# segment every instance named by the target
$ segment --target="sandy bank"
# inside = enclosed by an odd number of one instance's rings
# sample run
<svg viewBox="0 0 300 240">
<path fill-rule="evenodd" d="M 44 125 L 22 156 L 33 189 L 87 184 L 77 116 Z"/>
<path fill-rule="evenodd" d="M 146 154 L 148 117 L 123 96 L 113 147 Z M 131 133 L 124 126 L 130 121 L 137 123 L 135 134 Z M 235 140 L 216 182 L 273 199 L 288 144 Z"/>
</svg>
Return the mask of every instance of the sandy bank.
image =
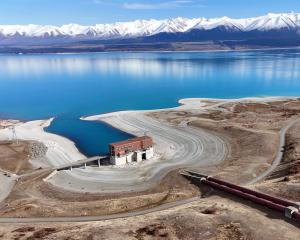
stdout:
<svg viewBox="0 0 300 240">
<path fill-rule="evenodd" d="M 80 153 L 75 146 L 73 142 L 63 137 L 53 134 L 45 132 L 44 129 L 50 125 L 53 119 L 49 119 L 47 120 L 39 120 L 27 122 L 23 123 L 15 120 L 2 120 L 0 126 L 0 141 L 10 140 L 14 138 L 21 140 L 29 140 L 38 141 L 44 144 L 48 149 L 46 155 L 43 159 L 34 159 L 34 168 L 49 166 L 56 166 L 75 161 L 86 157 Z M 12 189 L 15 184 L 15 180 L 20 176 L 16 175 L 11 175 L 9 176 L 0 170 L 0 181 L 1 185 L 0 192 L 0 202 L 4 200 L 8 195 Z M 15 129 L 16 136 L 13 136 L 13 132 L 12 127 L 16 128 Z"/>
<path fill-rule="evenodd" d="M 145 114 L 153 112 L 172 110 L 205 110 L 223 105 L 231 102 L 248 103 L 263 103 L 289 100 L 298 99 L 298 97 L 283 97 L 280 96 L 276 97 L 252 97 L 232 99 L 210 98 L 186 98 L 178 100 L 179 106 L 171 108 L 148 110 L 123 111 L 114 112 L 96 115 L 84 117 L 79 118 L 82 120 L 91 121 L 103 121 L 109 124 L 114 120 L 110 119 L 116 118 L 120 118 L 124 115 L 139 113 Z M 126 133 L 131 131 L 130 126 L 127 126 L 127 130 L 125 129 Z M 118 127 L 116 127 L 122 130 L 125 130 Z M 110 124 L 113 125 L 115 124 Z"/>
<path fill-rule="evenodd" d="M 68 139 L 57 135 L 46 132 L 44 129 L 50 125 L 53 119 L 53 118 L 46 120 L 39 120 L 22 123 L 23 122 L 16 123 L 15 126 L 16 138 L 24 140 L 32 140 L 39 141 L 46 145 L 48 149 L 46 156 L 46 162 L 51 166 L 59 166 L 59 165 L 79 160 L 85 158 L 85 156 L 79 152 L 74 143 Z M 0 129 L 0 140 L 8 140 L 12 139 L 12 130 L 9 128 Z"/>
</svg>

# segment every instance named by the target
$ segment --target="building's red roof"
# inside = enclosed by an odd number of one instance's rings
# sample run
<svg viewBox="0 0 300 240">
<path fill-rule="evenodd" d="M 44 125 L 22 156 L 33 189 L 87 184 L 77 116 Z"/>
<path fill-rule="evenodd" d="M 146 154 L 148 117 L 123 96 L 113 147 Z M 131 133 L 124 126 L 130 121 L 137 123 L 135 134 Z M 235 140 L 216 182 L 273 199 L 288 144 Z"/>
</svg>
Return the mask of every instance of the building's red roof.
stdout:
<svg viewBox="0 0 300 240">
<path fill-rule="evenodd" d="M 133 143 L 145 141 L 146 140 L 147 142 L 147 140 L 152 142 L 152 138 L 148 136 L 144 136 L 140 137 L 137 137 L 123 141 L 112 143 L 109 145 L 113 147 L 118 147 L 126 145 Z"/>
</svg>

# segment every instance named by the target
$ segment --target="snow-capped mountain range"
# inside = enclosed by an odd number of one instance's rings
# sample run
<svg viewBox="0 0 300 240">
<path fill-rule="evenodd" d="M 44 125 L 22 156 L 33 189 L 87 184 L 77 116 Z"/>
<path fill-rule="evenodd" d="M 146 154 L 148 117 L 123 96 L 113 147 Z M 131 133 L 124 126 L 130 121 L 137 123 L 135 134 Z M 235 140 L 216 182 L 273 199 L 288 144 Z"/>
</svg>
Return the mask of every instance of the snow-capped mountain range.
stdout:
<svg viewBox="0 0 300 240">
<path fill-rule="evenodd" d="M 289 13 L 277 14 L 271 13 L 264 16 L 242 19 L 232 19 L 227 17 L 206 19 L 208 18 L 196 18 L 190 19 L 181 17 L 172 19 L 160 20 L 138 20 L 131 22 L 120 22 L 112 24 L 97 24 L 93 26 L 86 26 L 75 24 L 70 24 L 61 26 L 41 25 L 0 25 L 0 39 L 17 37 L 20 38 L 52 38 L 59 37 L 85 39 L 105 39 L 128 38 L 149 36 L 164 32 L 167 33 L 181 33 L 196 29 L 203 30 L 209 30 L 221 27 L 231 31 L 240 31 L 247 32 L 255 30 L 262 31 L 266 31 L 282 29 L 300 29 L 300 14 L 296 13 Z"/>
</svg>

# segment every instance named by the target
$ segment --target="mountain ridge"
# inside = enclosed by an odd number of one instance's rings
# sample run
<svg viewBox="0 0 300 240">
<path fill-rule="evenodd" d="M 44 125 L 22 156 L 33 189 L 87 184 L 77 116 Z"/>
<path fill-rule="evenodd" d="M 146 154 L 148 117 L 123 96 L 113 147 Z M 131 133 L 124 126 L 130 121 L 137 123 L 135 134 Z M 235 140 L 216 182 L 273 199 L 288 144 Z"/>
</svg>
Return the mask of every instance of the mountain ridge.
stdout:
<svg viewBox="0 0 300 240">
<path fill-rule="evenodd" d="M 262 32 L 275 31 L 283 29 L 295 32 L 300 35 L 300 13 L 270 13 L 266 15 L 257 17 L 236 19 L 227 17 L 215 18 L 184 18 L 180 17 L 176 18 L 161 20 L 149 19 L 151 20 L 137 20 L 130 22 L 120 22 L 109 24 L 98 24 L 91 26 L 87 26 L 76 24 L 69 24 L 60 26 L 44 25 L 36 25 L 32 24 L 26 25 L 0 25 L 0 43 L 14 43 L 21 42 L 25 40 L 57 40 L 58 42 L 65 41 L 98 40 L 123 39 L 146 37 L 154 36 L 163 33 L 187 33 L 194 30 L 199 30 L 203 32 L 222 28 L 224 32 L 250 32 L 257 31 Z"/>
</svg>

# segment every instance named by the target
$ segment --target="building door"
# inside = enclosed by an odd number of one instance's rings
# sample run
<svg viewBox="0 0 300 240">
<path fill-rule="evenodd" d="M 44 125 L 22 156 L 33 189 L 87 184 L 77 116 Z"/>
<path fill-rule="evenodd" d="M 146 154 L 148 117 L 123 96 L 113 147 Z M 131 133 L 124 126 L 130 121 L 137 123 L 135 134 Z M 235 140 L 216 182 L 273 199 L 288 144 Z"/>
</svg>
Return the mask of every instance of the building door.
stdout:
<svg viewBox="0 0 300 240">
<path fill-rule="evenodd" d="M 132 161 L 135 162 L 137 162 L 138 154 L 139 153 L 135 152 L 132 157 Z"/>
<path fill-rule="evenodd" d="M 146 153 L 142 153 L 142 160 L 146 160 Z"/>
</svg>

